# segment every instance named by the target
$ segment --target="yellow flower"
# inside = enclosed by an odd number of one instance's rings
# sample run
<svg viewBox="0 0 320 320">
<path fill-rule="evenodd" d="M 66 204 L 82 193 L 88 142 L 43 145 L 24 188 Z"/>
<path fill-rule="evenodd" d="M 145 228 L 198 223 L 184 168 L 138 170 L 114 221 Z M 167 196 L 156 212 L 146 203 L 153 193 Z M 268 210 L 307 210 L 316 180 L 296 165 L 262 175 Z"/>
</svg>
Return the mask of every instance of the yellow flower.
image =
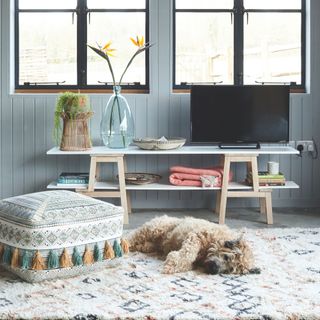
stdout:
<svg viewBox="0 0 320 320">
<path fill-rule="evenodd" d="M 111 56 L 113 56 L 113 52 L 117 49 L 114 49 L 110 48 L 112 42 L 110 40 L 102 49 L 106 55 Z"/>
<path fill-rule="evenodd" d="M 133 43 L 136 46 L 140 48 L 143 47 L 144 43 L 144 38 L 142 35 L 141 37 L 137 36 L 135 41 L 135 39 L 134 38 L 130 37 L 130 39 Z"/>
</svg>

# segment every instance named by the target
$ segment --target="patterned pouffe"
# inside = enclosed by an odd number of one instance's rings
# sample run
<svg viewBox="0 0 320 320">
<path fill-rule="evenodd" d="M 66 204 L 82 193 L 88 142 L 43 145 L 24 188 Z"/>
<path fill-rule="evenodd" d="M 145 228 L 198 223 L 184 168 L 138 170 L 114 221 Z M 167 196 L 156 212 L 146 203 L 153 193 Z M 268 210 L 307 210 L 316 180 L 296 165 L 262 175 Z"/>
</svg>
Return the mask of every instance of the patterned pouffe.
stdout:
<svg viewBox="0 0 320 320">
<path fill-rule="evenodd" d="M 116 265 L 123 254 L 128 252 L 128 244 L 125 239 L 121 239 L 123 228 L 123 209 L 108 203 L 69 191 L 60 190 L 35 193 L 10 198 L 0 201 L 0 265 L 29 282 L 34 282 L 62 277 L 73 276 L 105 267 Z"/>
</svg>

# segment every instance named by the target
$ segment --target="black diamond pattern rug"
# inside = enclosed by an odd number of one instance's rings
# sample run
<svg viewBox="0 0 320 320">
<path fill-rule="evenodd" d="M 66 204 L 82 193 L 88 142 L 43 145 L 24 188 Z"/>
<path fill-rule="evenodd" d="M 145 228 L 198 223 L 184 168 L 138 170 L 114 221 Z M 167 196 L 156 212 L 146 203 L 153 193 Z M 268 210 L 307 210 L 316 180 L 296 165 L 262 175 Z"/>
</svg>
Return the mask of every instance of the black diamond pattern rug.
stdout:
<svg viewBox="0 0 320 320">
<path fill-rule="evenodd" d="M 261 268 L 261 274 L 247 275 L 207 275 L 197 271 L 171 275 L 161 274 L 162 261 L 153 256 L 149 256 L 138 253 L 132 253 L 125 257 L 118 267 L 86 275 L 63 280 L 49 281 L 37 284 L 28 284 L 0 269 L 0 319 L 7 318 L 40 319 L 49 318 L 89 320 L 104 319 L 208 319 L 217 320 L 228 319 L 273 320 L 278 319 L 311 320 L 320 319 L 320 229 L 314 229 L 274 229 L 246 230 L 245 237 L 253 247 L 257 267 Z"/>
</svg>

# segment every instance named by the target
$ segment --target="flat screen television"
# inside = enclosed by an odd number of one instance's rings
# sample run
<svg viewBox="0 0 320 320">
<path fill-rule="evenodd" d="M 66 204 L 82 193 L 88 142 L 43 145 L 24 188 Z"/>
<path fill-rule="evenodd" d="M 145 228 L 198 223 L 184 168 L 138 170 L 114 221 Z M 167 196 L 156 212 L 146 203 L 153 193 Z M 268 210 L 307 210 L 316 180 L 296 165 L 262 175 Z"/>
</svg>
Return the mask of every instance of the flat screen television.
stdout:
<svg viewBox="0 0 320 320">
<path fill-rule="evenodd" d="M 284 143 L 289 141 L 289 87 L 284 85 L 259 85 L 237 86 L 209 85 L 195 85 L 191 87 L 191 142 L 205 144 L 232 143 Z"/>
</svg>

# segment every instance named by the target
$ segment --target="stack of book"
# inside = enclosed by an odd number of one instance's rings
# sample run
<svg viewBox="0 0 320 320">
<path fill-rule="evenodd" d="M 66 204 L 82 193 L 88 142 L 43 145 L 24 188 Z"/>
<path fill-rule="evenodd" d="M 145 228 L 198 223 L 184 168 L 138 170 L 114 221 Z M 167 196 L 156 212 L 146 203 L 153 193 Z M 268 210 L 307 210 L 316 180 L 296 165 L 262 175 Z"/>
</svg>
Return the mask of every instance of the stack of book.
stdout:
<svg viewBox="0 0 320 320">
<path fill-rule="evenodd" d="M 258 174 L 259 186 L 280 186 L 285 185 L 285 177 L 282 173 L 274 174 L 276 175 L 270 174 L 266 171 L 259 171 Z M 247 176 L 246 181 L 249 185 L 252 185 L 252 175 L 250 171 Z"/>
<path fill-rule="evenodd" d="M 89 173 L 83 173 L 75 172 L 71 173 L 67 172 L 64 172 L 59 175 L 59 177 L 57 181 L 57 186 L 60 187 L 76 187 L 74 188 L 81 187 L 87 187 L 87 185 L 89 181 Z"/>
</svg>

